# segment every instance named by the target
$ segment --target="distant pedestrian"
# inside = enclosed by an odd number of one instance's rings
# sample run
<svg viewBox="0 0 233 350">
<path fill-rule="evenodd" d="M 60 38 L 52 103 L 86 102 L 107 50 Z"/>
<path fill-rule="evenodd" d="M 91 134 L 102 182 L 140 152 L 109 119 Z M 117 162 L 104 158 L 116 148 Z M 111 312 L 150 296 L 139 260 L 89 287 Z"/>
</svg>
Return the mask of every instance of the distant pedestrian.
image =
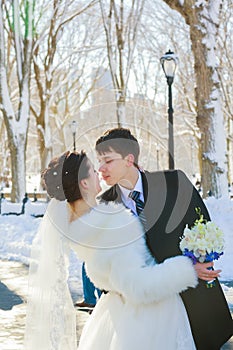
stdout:
<svg viewBox="0 0 233 350">
<path fill-rule="evenodd" d="M 97 302 L 97 296 L 100 297 L 102 293 L 98 288 L 96 288 L 87 275 L 85 267 L 85 263 L 83 263 L 82 266 L 82 276 L 83 290 L 83 294 L 84 300 L 80 302 L 76 302 L 75 305 L 76 306 L 80 308 L 94 308 Z"/>
</svg>

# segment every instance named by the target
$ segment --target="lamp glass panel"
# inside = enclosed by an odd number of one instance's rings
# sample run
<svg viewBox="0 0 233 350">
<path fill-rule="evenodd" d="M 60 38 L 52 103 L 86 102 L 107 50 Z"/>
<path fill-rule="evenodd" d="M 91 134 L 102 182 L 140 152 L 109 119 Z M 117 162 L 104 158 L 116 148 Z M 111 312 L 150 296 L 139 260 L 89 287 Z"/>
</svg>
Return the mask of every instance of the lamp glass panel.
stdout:
<svg viewBox="0 0 233 350">
<path fill-rule="evenodd" d="M 76 121 L 73 121 L 70 126 L 71 128 L 72 133 L 75 133 L 77 128 L 77 124 Z"/>
<path fill-rule="evenodd" d="M 174 77 L 176 66 L 175 61 L 172 59 L 167 59 L 169 60 L 164 60 L 164 70 L 167 77 Z"/>
</svg>

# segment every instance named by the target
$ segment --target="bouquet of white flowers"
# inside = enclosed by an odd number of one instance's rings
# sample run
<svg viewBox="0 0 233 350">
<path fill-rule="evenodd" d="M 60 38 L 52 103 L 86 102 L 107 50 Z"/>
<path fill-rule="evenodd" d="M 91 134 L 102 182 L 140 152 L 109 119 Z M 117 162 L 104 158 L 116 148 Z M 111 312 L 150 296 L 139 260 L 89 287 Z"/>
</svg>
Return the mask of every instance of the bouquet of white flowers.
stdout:
<svg viewBox="0 0 233 350">
<path fill-rule="evenodd" d="M 224 246 L 224 237 L 223 233 L 220 229 L 215 223 L 210 221 L 208 222 L 204 219 L 200 212 L 200 208 L 196 208 L 196 212 L 198 213 L 199 217 L 195 222 L 192 228 L 185 227 L 182 238 L 181 236 L 180 248 L 184 255 L 192 259 L 193 263 L 195 264 L 198 262 L 208 262 L 219 259 L 219 257 L 223 254 Z M 212 287 L 215 283 L 207 283 L 208 287 Z"/>
</svg>

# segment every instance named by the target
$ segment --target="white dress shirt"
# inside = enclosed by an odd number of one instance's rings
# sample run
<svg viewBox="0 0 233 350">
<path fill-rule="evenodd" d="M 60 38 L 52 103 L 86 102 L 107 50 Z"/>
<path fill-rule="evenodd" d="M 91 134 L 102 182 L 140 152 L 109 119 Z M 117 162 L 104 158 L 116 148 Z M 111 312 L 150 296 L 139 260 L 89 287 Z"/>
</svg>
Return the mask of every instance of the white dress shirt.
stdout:
<svg viewBox="0 0 233 350">
<path fill-rule="evenodd" d="M 133 191 L 137 191 L 141 193 L 140 194 L 139 199 L 143 201 L 144 203 L 143 187 L 142 182 L 142 178 L 140 173 L 138 170 L 138 179 L 136 184 L 134 188 L 130 190 L 120 185 L 119 186 L 121 193 L 121 197 L 122 201 L 127 208 L 131 209 L 134 214 L 137 215 L 136 206 L 135 201 L 129 197 L 129 193 Z"/>
</svg>

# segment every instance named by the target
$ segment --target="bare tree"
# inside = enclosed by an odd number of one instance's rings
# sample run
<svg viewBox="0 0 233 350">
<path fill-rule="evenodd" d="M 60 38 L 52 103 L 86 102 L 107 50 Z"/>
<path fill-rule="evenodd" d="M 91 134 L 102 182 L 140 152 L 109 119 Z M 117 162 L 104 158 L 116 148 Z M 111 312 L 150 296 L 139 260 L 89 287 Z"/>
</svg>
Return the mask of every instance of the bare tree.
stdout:
<svg viewBox="0 0 233 350">
<path fill-rule="evenodd" d="M 195 65 L 196 87 L 197 123 L 201 133 L 201 141 L 200 145 L 202 158 L 201 159 L 201 168 L 203 191 L 204 198 L 209 192 L 217 198 L 226 195 L 228 191 L 227 187 L 226 150 L 226 140 L 224 127 L 225 123 L 221 107 L 220 92 L 220 86 L 217 71 L 216 44 L 222 0 L 197 1 L 193 0 L 186 0 L 182 1 L 176 0 L 164 0 L 171 8 L 178 11 L 185 19 L 190 28 L 190 36 Z"/>
<path fill-rule="evenodd" d="M 109 64 L 113 85 L 115 91 L 117 110 L 117 122 L 119 127 L 125 124 L 125 111 L 126 93 L 132 64 L 134 56 L 134 52 L 137 40 L 137 35 L 144 6 L 145 0 L 138 0 L 129 2 L 122 0 L 118 1 L 114 0 L 107 1 L 103 0 L 99 0 L 104 28 L 106 37 L 106 44 Z"/>
<path fill-rule="evenodd" d="M 227 0 L 223 2 L 221 14 L 221 19 L 219 31 L 218 42 L 218 49 L 220 53 L 219 57 L 219 61 L 218 74 L 221 85 L 221 89 L 223 98 L 223 109 L 226 121 L 227 141 L 228 177 L 228 183 L 231 184 L 233 183 L 233 106 L 232 99 L 233 89 L 232 85 L 233 75 L 233 66 L 232 62 L 233 50 L 233 44 L 231 39 L 233 34 L 233 5 L 231 0 Z"/>
<path fill-rule="evenodd" d="M 41 25 L 38 24 L 36 39 L 34 43 L 33 58 L 33 63 L 38 94 L 39 102 L 32 104 L 31 109 L 36 118 L 39 140 L 39 145 L 42 170 L 47 164 L 49 159 L 51 159 L 52 145 L 52 137 L 50 119 L 52 109 L 54 110 L 53 106 L 56 101 L 56 95 L 68 87 L 73 87 L 74 81 L 76 84 L 77 101 L 79 96 L 78 90 L 80 89 L 80 77 L 83 72 L 83 61 L 87 52 L 84 47 L 87 45 L 88 28 L 87 23 L 84 27 L 84 33 L 80 33 L 78 23 L 74 20 L 96 4 L 96 0 L 93 0 L 84 5 L 75 3 L 73 0 L 66 0 L 62 2 L 59 0 L 54 0 L 44 3 L 40 3 L 41 14 L 45 8 L 44 14 L 47 18 L 47 20 L 39 18 Z M 77 41 L 81 45 L 83 53 L 75 48 L 68 47 L 68 43 L 72 41 L 71 34 L 75 37 Z M 60 126 L 64 125 L 65 121 L 70 117 L 69 111 L 66 109 L 63 121 Z M 71 60 L 73 56 L 77 57 L 75 63 L 71 68 Z M 85 101 L 86 96 L 80 104 L 75 104 L 77 108 Z M 69 26 L 71 23 L 77 25 L 73 29 Z M 55 125 L 59 125 L 58 120 Z M 89 93 L 87 90 L 85 96 Z M 61 44 L 61 49 L 58 45 Z"/>
<path fill-rule="evenodd" d="M 11 2 L 1 2 L 0 9 L 0 98 L 1 108 L 7 132 L 11 158 L 12 188 L 11 196 L 12 201 L 19 201 L 23 198 L 25 191 L 25 159 L 27 139 L 27 134 L 29 119 L 30 94 L 29 90 L 30 86 L 30 72 L 31 64 L 32 42 L 33 10 L 33 5 L 34 1 L 30 0 L 22 0 L 19 4 L 19 0 L 14 0 Z M 14 76 L 17 83 L 16 94 L 12 89 L 9 79 L 8 72 L 8 63 L 10 68 L 15 62 L 16 66 Z M 13 55 L 15 55 L 11 62 L 6 60 Z"/>
</svg>

